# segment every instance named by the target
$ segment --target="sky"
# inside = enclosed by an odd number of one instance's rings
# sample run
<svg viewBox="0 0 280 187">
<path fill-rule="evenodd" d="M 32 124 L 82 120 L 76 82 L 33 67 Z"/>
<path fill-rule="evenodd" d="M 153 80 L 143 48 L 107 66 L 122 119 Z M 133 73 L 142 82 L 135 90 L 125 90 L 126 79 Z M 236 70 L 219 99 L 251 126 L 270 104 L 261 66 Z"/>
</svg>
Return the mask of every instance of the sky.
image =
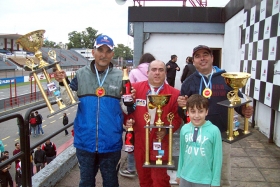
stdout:
<svg viewBox="0 0 280 187">
<path fill-rule="evenodd" d="M 113 38 L 115 44 L 123 44 L 133 49 L 133 38 L 127 35 L 128 19 L 128 7 L 133 5 L 133 0 L 127 0 L 124 5 L 117 4 L 116 0 L 47 0 L 30 0 L 26 1 L 20 0 L 0 0 L 0 34 L 19 34 L 23 35 L 33 31 L 42 29 L 46 31 L 44 37 L 50 41 L 66 43 L 68 42 L 68 33 L 73 31 L 82 32 L 88 27 L 98 30 L 98 34 L 105 34 Z M 146 1 L 144 6 L 183 6 L 183 1 L 168 1 L 164 2 L 160 1 Z M 224 7 L 230 0 L 207 0 L 208 7 Z M 187 1 L 187 6 L 191 6 L 188 0 Z"/>
</svg>

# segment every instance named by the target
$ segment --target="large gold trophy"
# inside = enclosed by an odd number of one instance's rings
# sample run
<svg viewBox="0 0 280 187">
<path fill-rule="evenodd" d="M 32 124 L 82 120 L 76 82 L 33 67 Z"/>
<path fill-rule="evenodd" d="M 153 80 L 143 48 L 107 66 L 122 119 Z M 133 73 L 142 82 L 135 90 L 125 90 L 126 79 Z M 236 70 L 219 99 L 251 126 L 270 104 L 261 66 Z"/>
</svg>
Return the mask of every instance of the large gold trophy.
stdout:
<svg viewBox="0 0 280 187">
<path fill-rule="evenodd" d="M 64 85 L 71 100 L 71 105 L 69 106 L 65 106 L 62 101 L 60 97 L 60 93 L 54 82 L 51 82 L 49 75 L 46 70 L 51 69 L 51 68 L 57 70 L 61 71 L 60 64 L 59 66 L 59 62 L 56 61 L 56 55 L 54 50 L 50 50 L 48 53 L 49 57 L 54 60 L 54 64 L 50 64 L 44 61 L 42 57 L 42 53 L 39 49 L 42 47 L 43 43 L 44 36 L 45 30 L 38 30 L 29 33 L 20 37 L 16 42 L 22 46 L 25 50 L 30 51 L 35 53 L 35 57 L 39 60 L 38 64 L 35 63 L 33 59 L 27 58 L 25 69 L 32 71 L 29 76 L 33 76 L 42 94 L 45 101 L 50 112 L 50 113 L 51 114 L 47 116 L 49 117 L 66 109 L 78 103 L 79 102 L 76 102 L 68 85 L 66 80 L 64 78 L 63 81 Z M 58 103 L 59 110 L 55 111 L 52 107 L 51 103 L 48 99 L 48 98 L 40 81 L 37 74 L 42 72 L 45 76 L 47 81 L 47 88 L 49 92 L 53 93 L 56 99 L 57 105 Z"/>
<path fill-rule="evenodd" d="M 158 117 L 157 122 L 156 120 L 155 125 L 150 125 L 150 121 L 151 117 L 149 113 L 144 114 L 144 118 L 146 122 L 146 124 L 145 129 L 146 127 L 145 136 L 145 161 L 143 167 L 149 167 L 170 168 L 175 168 L 174 163 L 172 160 L 172 144 L 173 128 L 172 121 L 174 117 L 174 114 L 170 112 L 166 117 L 169 122 L 169 126 L 165 126 L 163 121 L 161 120 L 162 118 L 163 107 L 168 104 L 169 100 L 170 100 L 171 94 L 167 94 L 165 95 L 148 95 L 149 105 L 148 107 L 152 109 L 156 107 L 156 113 Z M 158 151 L 157 160 L 155 161 L 150 161 L 149 156 L 150 152 L 149 151 L 150 144 L 149 146 L 149 133 L 151 128 L 157 128 L 159 132 L 162 128 L 169 129 L 169 139 L 168 156 L 168 160 L 167 162 L 162 160 L 163 154 L 164 156 L 164 150 L 161 149 L 161 139 L 158 139 L 158 142 L 154 142 L 153 149 Z"/>
<path fill-rule="evenodd" d="M 234 108 L 237 107 L 244 105 L 248 106 L 251 101 L 246 97 L 245 99 L 241 99 L 238 95 L 238 90 L 246 85 L 247 82 L 251 75 L 249 73 L 241 72 L 226 72 L 228 73 L 224 73 L 220 76 L 223 76 L 227 85 L 234 89 L 228 93 L 227 96 L 228 100 L 222 101 L 217 104 L 222 105 L 228 107 L 228 122 L 227 131 L 226 133 L 222 133 L 223 140 L 229 143 L 232 143 L 246 137 L 251 134 L 249 131 L 248 118 L 244 118 L 244 130 L 241 129 L 233 130 L 234 116 Z"/>
</svg>

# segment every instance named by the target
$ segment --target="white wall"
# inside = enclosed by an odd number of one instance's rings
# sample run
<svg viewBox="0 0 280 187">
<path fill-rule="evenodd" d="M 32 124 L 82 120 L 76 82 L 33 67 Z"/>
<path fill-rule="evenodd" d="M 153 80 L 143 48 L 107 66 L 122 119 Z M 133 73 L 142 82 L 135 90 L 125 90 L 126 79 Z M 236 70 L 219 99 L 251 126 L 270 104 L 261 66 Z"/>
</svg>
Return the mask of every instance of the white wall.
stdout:
<svg viewBox="0 0 280 187">
<path fill-rule="evenodd" d="M 260 132 L 262 132 L 265 136 L 269 138 L 271 118 L 271 108 L 257 101 L 255 115 L 255 122 L 256 127 L 258 127 Z M 277 111 L 275 111 L 274 132 L 274 139 L 273 139 L 276 145 L 280 147 L 280 113 Z"/>
<path fill-rule="evenodd" d="M 276 119 L 275 122 L 275 126 L 274 137 L 274 141 L 276 144 L 276 145 L 280 147 L 280 112 L 276 112 L 275 119 Z"/>
<path fill-rule="evenodd" d="M 180 90 L 181 88 L 181 84 L 180 79 L 184 68 L 186 64 L 185 60 L 187 56 L 192 56 L 192 51 L 194 47 L 201 44 L 209 46 L 211 48 L 223 48 L 223 35 L 205 34 L 151 34 L 150 39 L 146 41 L 146 43 L 144 46 L 144 53 L 148 52 L 154 55 L 156 59 L 161 60 L 166 63 L 170 60 L 171 55 L 175 54 L 178 58 L 177 63 L 181 70 L 176 74 L 175 87 Z"/>
<path fill-rule="evenodd" d="M 232 18 L 228 21 L 227 21 L 225 25 L 224 46 L 222 53 L 223 62 L 221 66 L 224 69 L 229 72 L 239 72 L 240 70 L 241 50 L 241 35 L 240 31 L 239 26 L 243 24 L 244 16 L 243 10 L 242 10 Z"/>
<path fill-rule="evenodd" d="M 242 10 L 232 18 L 226 22 L 225 27 L 224 43 L 224 47 L 222 53 L 223 62 L 222 64 L 222 68 L 228 71 L 235 71 L 240 72 L 240 64 L 242 52 L 241 47 L 240 49 L 241 39 L 240 37 L 241 35 L 239 26 L 243 24 L 244 16 L 244 10 Z M 271 112 L 271 108 L 257 101 L 256 103 L 255 120 L 256 125 L 259 129 L 265 136 L 269 138 L 270 128 L 271 118 L 270 120 Z M 280 147 L 280 113 L 276 112 L 275 116 L 276 116 L 274 132 L 274 140 L 276 145 Z"/>
</svg>

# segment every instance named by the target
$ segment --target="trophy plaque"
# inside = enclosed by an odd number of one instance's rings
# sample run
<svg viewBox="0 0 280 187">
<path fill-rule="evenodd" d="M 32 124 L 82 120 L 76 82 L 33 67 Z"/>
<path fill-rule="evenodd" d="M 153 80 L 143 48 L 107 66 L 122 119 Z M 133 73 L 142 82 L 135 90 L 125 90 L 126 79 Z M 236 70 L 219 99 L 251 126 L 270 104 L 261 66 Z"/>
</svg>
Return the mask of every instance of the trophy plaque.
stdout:
<svg viewBox="0 0 280 187">
<path fill-rule="evenodd" d="M 237 107 L 244 105 L 247 107 L 251 101 L 247 96 L 246 99 L 240 98 L 238 95 L 238 90 L 246 85 L 247 81 L 250 77 L 251 76 L 249 73 L 241 72 L 226 72 L 228 73 L 224 73 L 220 76 L 224 77 L 226 84 L 232 88 L 233 90 L 229 92 L 228 91 L 227 98 L 229 99 L 221 102 L 216 103 L 223 106 L 226 106 L 228 109 L 228 118 L 227 131 L 222 133 L 222 137 L 223 141 L 230 143 L 232 143 L 248 136 L 252 134 L 247 130 L 249 129 L 248 118 L 244 118 L 244 130 L 242 129 L 234 129 L 234 108 Z M 247 90 L 246 92 L 248 92 L 248 88 Z"/>
<path fill-rule="evenodd" d="M 78 104 L 78 102 L 74 100 L 74 98 L 70 89 L 65 79 L 63 79 L 63 82 L 69 97 L 70 97 L 71 101 L 71 105 L 67 106 L 64 105 L 60 97 L 60 92 L 53 81 L 52 83 L 48 73 L 47 72 L 48 69 L 55 69 L 61 71 L 60 64 L 59 66 L 59 62 L 56 61 L 56 55 L 54 50 L 50 50 L 48 54 L 50 58 L 54 60 L 54 63 L 50 64 L 44 61 L 42 57 L 42 53 L 39 49 L 42 47 L 43 43 L 44 36 L 45 30 L 37 30 L 32 32 L 31 32 L 18 38 L 16 42 L 22 46 L 25 50 L 29 51 L 34 52 L 35 56 L 39 61 L 39 62 L 40 63 L 36 64 L 33 59 L 27 58 L 25 69 L 31 71 L 30 76 L 33 76 L 45 101 L 50 112 L 50 113 L 47 117 L 53 116 L 54 115 L 64 110 L 73 106 L 74 105 Z M 55 111 L 52 107 L 51 103 L 48 98 L 42 85 L 38 77 L 37 73 L 43 73 L 46 78 L 47 82 L 47 90 L 55 96 L 55 101 L 56 101 L 59 108 L 59 110 Z"/>
<path fill-rule="evenodd" d="M 175 168 L 174 163 L 172 160 L 172 144 L 173 128 L 172 121 L 174 117 L 174 115 L 171 111 L 166 117 L 169 123 L 169 126 L 163 124 L 165 123 L 161 120 L 163 111 L 162 108 L 169 102 L 171 95 L 172 94 L 167 94 L 165 95 L 148 95 L 149 104 L 148 105 L 150 109 L 156 108 L 156 113 L 158 117 L 157 122 L 156 120 L 155 125 L 150 125 L 150 121 L 151 117 L 149 113 L 144 113 L 144 118 L 147 124 L 143 127 L 146 128 L 145 135 L 145 161 L 143 167 L 147 167 L 152 168 L 150 167 L 163 168 Z M 157 128 L 159 132 L 162 128 L 168 129 L 169 131 L 169 135 L 168 142 L 169 140 L 168 153 L 168 161 L 163 161 L 162 158 L 164 154 L 164 150 L 161 149 L 161 139 L 157 139 L 157 142 L 153 142 L 153 150 L 158 152 L 158 155 L 156 156 L 157 160 L 155 161 L 150 161 L 149 157 L 150 153 L 149 149 L 150 147 L 149 142 L 150 144 L 149 135 L 150 129 Z"/>
</svg>

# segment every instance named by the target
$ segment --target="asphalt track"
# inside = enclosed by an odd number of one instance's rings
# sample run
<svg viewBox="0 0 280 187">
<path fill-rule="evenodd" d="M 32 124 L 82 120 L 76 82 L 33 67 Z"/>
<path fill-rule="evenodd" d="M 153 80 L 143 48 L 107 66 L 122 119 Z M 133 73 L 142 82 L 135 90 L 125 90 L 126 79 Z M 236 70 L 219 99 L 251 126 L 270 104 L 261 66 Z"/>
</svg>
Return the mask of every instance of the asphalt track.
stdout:
<svg viewBox="0 0 280 187">
<path fill-rule="evenodd" d="M 62 120 L 64 112 L 67 113 L 69 119 L 69 123 L 74 121 L 76 115 L 77 105 L 67 109 L 62 112 L 51 117 L 47 119 L 47 115 L 50 114 L 48 108 L 45 108 L 38 111 L 43 117 L 43 121 L 42 126 L 44 131 L 44 135 L 40 135 L 36 137 L 30 136 L 30 142 L 31 146 L 41 139 L 46 135 L 48 135 L 58 130 L 63 127 Z M 9 151 L 11 157 L 13 151 L 15 148 L 15 143 L 20 141 L 19 140 L 18 128 L 17 123 L 15 118 L 6 122 L 0 123 L 0 139 L 2 140 L 5 147 L 5 150 Z M 64 131 L 59 134 L 51 139 L 51 142 L 54 142 L 59 150 L 64 147 L 64 145 L 69 143 L 72 139 L 71 132 L 72 128 L 68 129 L 69 135 L 66 137 Z M 18 93 L 24 92 L 21 90 L 27 90 L 28 94 L 28 87 L 30 90 L 30 85 L 28 86 L 22 86 L 17 88 Z M 2 95 L 9 94 L 9 89 L 0 89 L 0 94 Z M 24 118 L 26 111 L 29 109 L 25 109 L 15 113 L 20 113 Z M 14 162 L 10 171 L 10 172 L 14 180 Z M 53 105 L 54 110 L 58 109 L 57 105 Z M 1 117 L 3 115 L 0 113 Z"/>
</svg>

